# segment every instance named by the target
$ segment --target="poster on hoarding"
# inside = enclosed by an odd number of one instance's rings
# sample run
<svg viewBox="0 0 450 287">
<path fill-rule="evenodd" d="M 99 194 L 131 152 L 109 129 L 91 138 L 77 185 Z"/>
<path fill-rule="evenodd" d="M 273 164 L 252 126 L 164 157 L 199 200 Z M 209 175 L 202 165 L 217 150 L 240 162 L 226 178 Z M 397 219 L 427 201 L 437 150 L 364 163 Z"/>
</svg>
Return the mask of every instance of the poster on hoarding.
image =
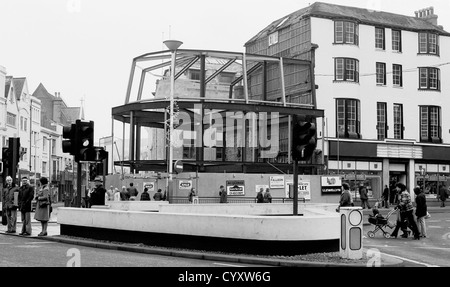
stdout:
<svg viewBox="0 0 450 287">
<path fill-rule="evenodd" d="M 328 194 L 341 193 L 342 189 L 342 181 L 340 176 L 322 176 L 321 179 L 321 189 L 322 193 Z"/>
<path fill-rule="evenodd" d="M 178 188 L 181 190 L 189 190 L 193 187 L 192 182 L 192 180 L 179 180 L 179 183 Z"/>
<path fill-rule="evenodd" d="M 311 186 L 310 181 L 300 180 L 298 182 L 298 197 L 299 199 L 303 198 L 306 200 L 311 200 Z M 293 198 L 293 194 L 290 190 L 290 186 L 293 186 L 293 180 L 287 180 L 285 186 L 285 190 L 286 198 Z"/>
<path fill-rule="evenodd" d="M 245 194 L 245 184 L 244 180 L 228 180 L 229 181 L 226 181 L 227 188 L 226 186 L 228 196 L 229 195 L 235 195 L 244 196 Z"/>
<path fill-rule="evenodd" d="M 148 192 L 154 192 L 155 190 L 155 182 L 144 182 L 143 185 L 144 189 L 147 188 L 148 190 Z"/>
<path fill-rule="evenodd" d="M 285 184 L 284 185 L 285 181 L 284 176 L 270 176 L 270 188 L 284 188 Z"/>
</svg>

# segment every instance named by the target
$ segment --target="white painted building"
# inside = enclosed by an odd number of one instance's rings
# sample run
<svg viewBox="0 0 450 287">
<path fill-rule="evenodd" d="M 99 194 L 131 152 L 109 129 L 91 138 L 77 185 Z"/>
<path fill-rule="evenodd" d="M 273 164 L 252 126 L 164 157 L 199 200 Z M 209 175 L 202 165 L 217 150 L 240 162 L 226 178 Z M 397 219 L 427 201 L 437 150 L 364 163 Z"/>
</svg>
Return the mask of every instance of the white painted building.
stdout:
<svg viewBox="0 0 450 287">
<path fill-rule="evenodd" d="M 285 57 L 306 58 L 311 55 L 311 46 L 318 45 L 315 51 L 315 76 L 317 108 L 325 111 L 324 121 L 318 120 L 318 149 L 323 149 L 328 169 L 327 173 L 344 175 L 354 188 L 363 183 L 371 189 L 374 198 L 379 198 L 383 187 L 397 181 L 405 183 L 411 192 L 414 186 L 423 184 L 422 170 L 426 173 L 425 180 L 431 187 L 450 179 L 450 82 L 444 81 L 450 74 L 450 34 L 437 25 L 437 18 L 432 7 L 417 11 L 415 15 L 408 16 L 345 6 L 317 2 L 307 7 L 275 21 L 246 43 L 247 53 L 260 53 Z"/>
</svg>

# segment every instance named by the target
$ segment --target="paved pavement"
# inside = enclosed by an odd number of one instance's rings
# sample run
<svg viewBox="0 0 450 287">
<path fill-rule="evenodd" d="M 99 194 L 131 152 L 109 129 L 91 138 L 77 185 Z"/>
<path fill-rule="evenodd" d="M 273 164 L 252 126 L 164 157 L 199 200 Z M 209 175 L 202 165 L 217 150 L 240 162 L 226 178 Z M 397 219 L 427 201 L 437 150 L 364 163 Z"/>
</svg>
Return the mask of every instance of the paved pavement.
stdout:
<svg viewBox="0 0 450 287">
<path fill-rule="evenodd" d="M 134 244 L 118 244 L 102 242 L 93 240 L 68 238 L 60 235 L 60 227 L 57 221 L 58 205 L 55 205 L 47 230 L 48 235 L 43 237 L 36 236 L 41 232 L 41 223 L 33 219 L 35 213 L 32 213 L 32 235 L 29 237 L 59 242 L 101 248 L 151 254 L 156 254 L 170 256 L 186 257 L 203 259 L 220 260 L 230 262 L 235 262 L 251 264 L 265 264 L 275 266 L 291 266 L 295 267 L 308 266 L 328 267 L 337 266 L 351 266 L 362 267 L 366 266 L 365 262 L 357 263 L 343 263 L 315 262 L 307 261 L 260 258 L 256 258 L 252 256 L 241 256 L 217 254 L 210 254 L 203 252 L 196 252 L 173 250 L 165 248 L 160 248 L 137 246 Z M 403 265 L 403 261 L 392 257 L 387 256 L 382 258 L 381 266 L 392 267 L 398 267 Z M 18 236 L 22 226 L 19 213 L 18 217 L 17 230 L 16 234 L 5 234 L 6 226 L 0 225 L 0 234 Z M 450 205 L 443 208 L 437 207 L 428 207 L 430 213 L 441 212 L 446 212 L 450 213 Z M 385 208 L 380 209 L 381 214 L 386 214 L 390 210 Z M 372 212 L 370 210 L 363 211 L 365 217 Z"/>
</svg>

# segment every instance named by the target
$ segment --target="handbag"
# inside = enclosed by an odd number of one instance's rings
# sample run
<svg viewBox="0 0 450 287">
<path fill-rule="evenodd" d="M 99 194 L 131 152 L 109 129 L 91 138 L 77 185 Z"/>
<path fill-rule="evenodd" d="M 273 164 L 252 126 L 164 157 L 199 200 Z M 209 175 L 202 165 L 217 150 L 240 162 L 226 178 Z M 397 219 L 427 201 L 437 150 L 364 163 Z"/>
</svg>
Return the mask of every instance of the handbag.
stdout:
<svg viewBox="0 0 450 287">
<path fill-rule="evenodd" d="M 47 206 L 48 205 L 49 205 L 48 199 L 44 199 L 46 200 L 39 200 L 39 207 L 43 208 Z"/>
</svg>

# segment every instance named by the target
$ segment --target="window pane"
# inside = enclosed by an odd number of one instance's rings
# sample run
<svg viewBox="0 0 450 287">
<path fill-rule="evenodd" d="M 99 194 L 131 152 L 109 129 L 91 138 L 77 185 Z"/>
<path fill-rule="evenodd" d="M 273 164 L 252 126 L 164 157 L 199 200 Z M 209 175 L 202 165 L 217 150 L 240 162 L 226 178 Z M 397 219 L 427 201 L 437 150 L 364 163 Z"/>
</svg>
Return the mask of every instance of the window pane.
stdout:
<svg viewBox="0 0 450 287">
<path fill-rule="evenodd" d="M 383 49 L 384 51 L 384 29 L 380 28 L 375 28 L 375 47 L 379 49 Z"/>
<path fill-rule="evenodd" d="M 421 129 L 420 133 L 421 135 L 421 139 L 428 139 L 428 108 L 426 107 L 420 107 L 420 119 Z"/>
<path fill-rule="evenodd" d="M 420 88 L 425 89 L 428 87 L 428 69 L 426 68 L 421 68 L 419 69 L 420 77 Z"/>
<path fill-rule="evenodd" d="M 430 68 L 429 73 L 429 84 L 430 84 L 429 88 L 432 89 L 438 89 L 438 70 L 436 69 Z"/>
<path fill-rule="evenodd" d="M 383 63 L 376 63 L 376 83 L 379 84 L 385 84 L 385 64 Z"/>
<path fill-rule="evenodd" d="M 430 107 L 430 134 L 432 138 L 439 138 L 439 108 L 437 107 Z"/>
<path fill-rule="evenodd" d="M 354 37 L 355 28 L 354 23 L 346 22 L 345 23 L 345 43 L 348 43 L 355 44 Z"/>
<path fill-rule="evenodd" d="M 419 53 L 427 53 L 427 33 L 419 33 Z"/>
<path fill-rule="evenodd" d="M 336 22 L 335 23 L 335 42 L 338 43 L 343 43 L 344 31 L 343 27 L 343 23 L 342 21 L 338 21 Z"/>
<path fill-rule="evenodd" d="M 395 51 L 401 51 L 401 35 L 400 31 L 393 30 L 392 33 L 392 50 Z"/>
<path fill-rule="evenodd" d="M 336 80 L 344 80 L 344 59 L 340 58 L 336 59 L 336 77 L 335 75 Z"/>
<path fill-rule="evenodd" d="M 401 139 L 403 138 L 403 134 L 402 129 L 403 131 L 402 120 L 402 105 L 398 104 L 394 104 L 394 138 L 397 139 Z"/>
<path fill-rule="evenodd" d="M 352 133 L 356 133 L 356 123 L 357 119 L 356 110 L 357 112 L 356 105 L 356 101 L 352 100 L 348 100 L 347 109 L 347 117 L 348 127 L 348 131 Z"/>
<path fill-rule="evenodd" d="M 395 65 L 394 63 L 393 68 L 393 84 L 397 86 L 401 86 L 402 84 L 402 69 L 401 65 Z"/>
<path fill-rule="evenodd" d="M 378 140 L 384 140 L 386 136 L 386 103 L 377 103 L 377 136 Z"/>
<path fill-rule="evenodd" d="M 435 34 L 428 34 L 428 38 L 429 44 L 428 42 L 429 46 L 428 53 L 437 54 L 437 35 Z"/>
<path fill-rule="evenodd" d="M 355 60 L 351 59 L 346 59 L 345 64 L 346 62 L 346 72 L 345 79 L 349 81 L 354 81 L 356 80 L 355 73 L 356 69 L 355 68 Z"/>
</svg>

